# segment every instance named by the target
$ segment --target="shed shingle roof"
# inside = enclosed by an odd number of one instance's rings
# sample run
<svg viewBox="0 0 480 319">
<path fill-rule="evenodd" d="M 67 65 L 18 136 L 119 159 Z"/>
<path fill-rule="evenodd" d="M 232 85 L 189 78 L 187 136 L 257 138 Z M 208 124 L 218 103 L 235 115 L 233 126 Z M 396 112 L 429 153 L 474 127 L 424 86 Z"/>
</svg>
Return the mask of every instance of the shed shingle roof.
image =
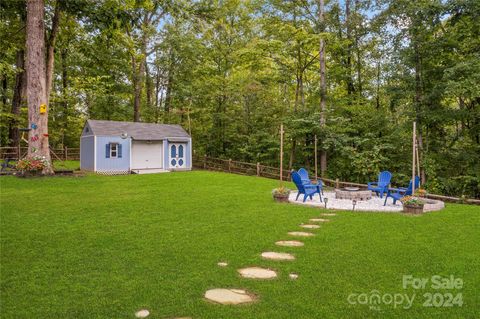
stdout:
<svg viewBox="0 0 480 319">
<path fill-rule="evenodd" d="M 113 121 L 101 120 L 88 120 L 87 122 L 94 135 L 101 136 L 121 136 L 124 132 L 136 140 L 159 140 L 167 138 L 190 138 L 189 134 L 179 125 L 161 124 L 150 123 L 132 122 Z"/>
</svg>

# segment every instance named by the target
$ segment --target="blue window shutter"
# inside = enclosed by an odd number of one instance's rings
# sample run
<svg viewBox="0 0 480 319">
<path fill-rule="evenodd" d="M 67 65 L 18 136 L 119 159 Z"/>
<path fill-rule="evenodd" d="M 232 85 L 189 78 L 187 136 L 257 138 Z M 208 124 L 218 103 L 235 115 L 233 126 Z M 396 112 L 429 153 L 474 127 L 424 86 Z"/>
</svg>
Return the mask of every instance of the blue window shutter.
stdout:
<svg viewBox="0 0 480 319">
<path fill-rule="evenodd" d="M 119 143 L 117 146 L 118 158 L 122 158 L 122 144 Z"/>
<path fill-rule="evenodd" d="M 110 158 L 110 145 L 109 143 L 105 145 L 105 158 Z"/>
</svg>

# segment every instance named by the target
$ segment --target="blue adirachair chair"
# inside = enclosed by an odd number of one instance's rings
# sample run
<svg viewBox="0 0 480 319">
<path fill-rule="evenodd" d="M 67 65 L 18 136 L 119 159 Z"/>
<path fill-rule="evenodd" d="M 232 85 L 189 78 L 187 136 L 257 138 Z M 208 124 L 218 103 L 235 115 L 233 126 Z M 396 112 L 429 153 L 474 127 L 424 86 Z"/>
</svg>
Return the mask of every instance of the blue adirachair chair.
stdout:
<svg viewBox="0 0 480 319">
<path fill-rule="evenodd" d="M 393 199 L 393 203 L 395 206 L 396 201 L 402 199 L 403 197 L 413 195 L 412 192 L 412 180 L 410 180 L 408 187 L 409 188 L 389 188 L 387 192 L 387 195 L 385 199 L 384 205 L 385 207 L 388 198 L 390 197 Z M 418 189 L 420 184 L 420 179 L 417 175 L 415 178 L 415 189 Z"/>
<path fill-rule="evenodd" d="M 304 195 L 303 200 L 304 203 L 309 196 L 313 201 L 313 197 L 315 194 L 319 194 L 320 200 L 321 203 L 322 201 L 321 195 L 320 193 L 320 189 L 317 185 L 313 184 L 304 184 L 298 172 L 294 171 L 291 173 L 292 180 L 295 184 L 298 190 L 298 193 L 296 199 L 297 201 L 301 193 L 302 194 Z"/>
<path fill-rule="evenodd" d="M 314 185 L 318 187 L 320 192 L 323 194 L 323 181 L 321 180 L 317 180 L 315 185 L 311 180 L 309 177 L 308 172 L 305 168 L 301 168 L 297 171 L 300 176 L 303 184 L 306 185 Z"/>
<path fill-rule="evenodd" d="M 378 182 L 368 182 L 368 190 L 370 190 L 376 193 L 381 198 L 383 198 L 383 194 L 388 192 L 388 187 L 390 183 L 392 175 L 389 171 L 382 171 L 378 176 Z"/>
</svg>

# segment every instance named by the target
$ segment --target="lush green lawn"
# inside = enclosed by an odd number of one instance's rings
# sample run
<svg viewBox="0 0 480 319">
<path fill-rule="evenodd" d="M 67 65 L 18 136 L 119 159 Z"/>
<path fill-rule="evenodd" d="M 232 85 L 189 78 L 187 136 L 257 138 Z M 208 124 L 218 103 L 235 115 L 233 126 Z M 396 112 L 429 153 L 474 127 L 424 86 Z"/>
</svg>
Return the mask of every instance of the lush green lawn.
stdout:
<svg viewBox="0 0 480 319">
<path fill-rule="evenodd" d="M 319 215 L 321 210 L 293 205 L 272 203 L 270 192 L 277 182 L 260 178 L 198 171 L 153 175 L 64 177 L 28 179 L 1 176 L 1 318 L 134 318 L 134 312 L 142 308 L 150 309 L 150 318 L 166 318 L 174 316 L 190 316 L 194 318 L 428 318 L 475 318 L 480 309 L 480 206 L 448 205 L 445 210 L 416 217 L 399 214 L 341 212 L 316 232 L 318 236 L 304 239 L 305 247 L 283 248 L 273 245 L 276 240 L 289 239 L 286 232 L 299 229 L 299 224 Z M 423 307 L 424 293 L 449 292 L 428 288 L 424 290 L 402 289 L 402 276 L 427 277 L 450 274 L 463 279 L 464 287 L 450 292 L 463 293 L 463 306 L 447 308 Z M 407 310 L 391 305 L 380 305 L 380 309 L 370 309 L 368 305 L 351 304 L 346 300 L 351 293 L 369 293 L 373 290 L 388 293 L 416 294 L 412 309 Z M 254 305 L 224 306 L 207 302 L 202 298 L 205 290 L 217 287 L 246 288 L 260 297 Z M 239 278 L 236 269 L 251 265 L 267 266 L 279 271 L 279 280 L 257 281 Z M 269 250 L 294 253 L 297 259 L 291 262 L 262 261 L 259 254 Z M 294 282 L 288 278 L 288 272 L 296 272 L 301 276 Z M 224 260 L 230 262 L 227 268 L 218 267 L 216 263 Z"/>
</svg>

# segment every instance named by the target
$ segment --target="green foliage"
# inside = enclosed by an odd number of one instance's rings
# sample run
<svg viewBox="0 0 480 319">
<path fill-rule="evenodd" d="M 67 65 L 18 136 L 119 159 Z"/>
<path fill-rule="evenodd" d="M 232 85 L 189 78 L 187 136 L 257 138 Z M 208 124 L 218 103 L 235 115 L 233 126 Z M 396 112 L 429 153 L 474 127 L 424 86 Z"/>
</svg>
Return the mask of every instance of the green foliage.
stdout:
<svg viewBox="0 0 480 319">
<path fill-rule="evenodd" d="M 239 0 L 161 1 L 100 1 L 76 0 L 63 3 L 64 12 L 56 45 L 54 86 L 50 98 L 50 140 L 53 147 L 78 146 L 80 130 L 86 118 L 132 121 L 136 79 L 141 79 L 140 98 L 141 121 L 180 124 L 193 134 L 195 153 L 277 166 L 279 162 L 279 125 L 285 125 L 284 161 L 290 170 L 302 166 L 313 169 L 315 134 L 318 139 L 318 149 L 327 153 L 328 177 L 365 183 L 374 178 L 380 169 L 393 171 L 395 184 L 408 184 L 411 170 L 411 124 L 416 119 L 422 141 L 421 164 L 428 191 L 478 197 L 478 187 L 470 179 L 478 179 L 480 168 L 480 37 L 478 29 L 478 0 L 424 1 L 419 3 L 405 0 L 380 1 L 378 8 L 369 1 L 351 1 L 350 14 L 347 21 L 345 2 L 328 2 L 324 29 L 318 21 L 318 1 Z M 24 45 L 24 28 L 21 1 L 1 6 L 0 36 L 6 40 L 0 61 L 2 85 L 0 140 L 3 145 L 9 144 L 8 131 L 15 119 L 23 128 L 27 121 L 26 108 L 16 118 L 10 114 L 16 75 L 15 55 Z M 319 38 L 326 39 L 327 87 L 326 127 L 320 127 Z M 47 1 L 47 28 L 51 20 L 53 2 Z M 145 59 L 145 72 L 139 67 Z"/>
</svg>

